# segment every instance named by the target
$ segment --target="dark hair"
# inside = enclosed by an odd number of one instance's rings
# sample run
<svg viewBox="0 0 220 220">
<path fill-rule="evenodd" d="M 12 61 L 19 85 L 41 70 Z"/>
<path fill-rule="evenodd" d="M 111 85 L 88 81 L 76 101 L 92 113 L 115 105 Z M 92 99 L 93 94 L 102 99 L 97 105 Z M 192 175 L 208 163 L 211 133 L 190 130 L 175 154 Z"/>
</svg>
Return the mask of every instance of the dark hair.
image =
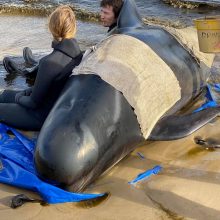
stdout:
<svg viewBox="0 0 220 220">
<path fill-rule="evenodd" d="M 102 7 L 111 6 L 113 7 L 113 11 L 115 16 L 115 18 L 117 18 L 119 14 L 123 4 L 123 0 L 101 0 L 100 5 Z"/>
</svg>

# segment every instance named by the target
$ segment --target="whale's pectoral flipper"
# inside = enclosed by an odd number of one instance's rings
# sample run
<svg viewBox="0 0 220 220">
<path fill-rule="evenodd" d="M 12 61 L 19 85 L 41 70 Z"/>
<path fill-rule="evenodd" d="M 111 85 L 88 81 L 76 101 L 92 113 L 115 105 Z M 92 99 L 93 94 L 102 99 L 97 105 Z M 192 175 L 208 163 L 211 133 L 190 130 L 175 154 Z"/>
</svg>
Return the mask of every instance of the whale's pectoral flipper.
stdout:
<svg viewBox="0 0 220 220">
<path fill-rule="evenodd" d="M 212 108 L 206 109 L 202 111 L 190 114 L 184 115 L 172 115 L 162 118 L 156 125 L 152 131 L 148 139 L 151 140 L 173 140 L 182 138 L 187 136 L 191 134 L 209 122 L 220 114 L 220 107 L 215 107 L 217 108 Z"/>
</svg>

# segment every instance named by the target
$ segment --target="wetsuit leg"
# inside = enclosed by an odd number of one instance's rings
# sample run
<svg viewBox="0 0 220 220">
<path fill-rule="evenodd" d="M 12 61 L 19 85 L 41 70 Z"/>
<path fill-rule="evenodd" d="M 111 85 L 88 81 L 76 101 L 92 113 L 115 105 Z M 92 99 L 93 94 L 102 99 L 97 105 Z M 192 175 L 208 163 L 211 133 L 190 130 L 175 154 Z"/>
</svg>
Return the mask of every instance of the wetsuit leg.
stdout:
<svg viewBox="0 0 220 220">
<path fill-rule="evenodd" d="M 0 103 L 15 103 L 15 95 L 19 92 L 21 91 L 8 90 L 4 90 L 0 95 Z"/>
<path fill-rule="evenodd" d="M 35 130 L 40 130 L 42 126 L 44 121 L 36 118 L 36 114 L 34 111 L 27 109 L 26 109 L 19 105 L 15 103 L 0 103 L 0 122 L 4 123 L 8 125 L 19 129 L 30 130 L 37 131 Z"/>
<path fill-rule="evenodd" d="M 15 63 L 11 58 L 7 57 L 6 56 L 3 60 L 3 64 L 6 71 L 10 74 L 17 74 L 15 75 L 19 74 L 23 76 L 25 76 L 31 78 L 36 78 L 36 76 L 38 69 L 38 65 L 40 64 L 36 63 L 34 66 L 28 67 L 24 67 L 22 68 L 18 66 L 19 65 Z"/>
<path fill-rule="evenodd" d="M 42 117 L 37 117 L 37 112 L 23 107 L 16 103 L 15 102 L 15 95 L 21 91 L 8 90 L 4 90 L 0 95 L 0 122 L 1 122 L 19 129 L 30 130 L 40 130 L 43 124 L 44 120 Z"/>
<path fill-rule="evenodd" d="M 38 71 L 39 65 L 37 65 L 31 68 L 26 68 L 24 71 L 24 76 L 28 77 L 29 78 L 35 79 Z"/>
</svg>

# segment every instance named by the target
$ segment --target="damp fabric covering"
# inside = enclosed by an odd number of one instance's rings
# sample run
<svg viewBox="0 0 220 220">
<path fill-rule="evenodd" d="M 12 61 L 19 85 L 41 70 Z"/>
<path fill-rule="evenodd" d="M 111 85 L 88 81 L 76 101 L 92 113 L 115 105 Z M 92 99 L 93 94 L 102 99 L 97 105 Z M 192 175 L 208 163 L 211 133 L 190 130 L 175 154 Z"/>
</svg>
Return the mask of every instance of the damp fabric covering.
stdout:
<svg viewBox="0 0 220 220">
<path fill-rule="evenodd" d="M 94 194 L 74 193 L 68 192 L 56 186 L 47 183 L 38 178 L 36 172 L 34 168 L 34 153 L 35 141 L 27 138 L 16 130 L 10 127 L 0 123 L 0 160 L 1 164 L 0 169 L 0 182 L 3 183 L 27 189 L 38 193 L 46 203 L 51 204 L 61 203 L 68 202 L 77 202 L 97 198 L 102 196 L 105 194 Z M 10 131 L 10 135 L 8 134 Z"/>
<path fill-rule="evenodd" d="M 96 45 L 90 53 L 86 53 L 80 65 L 73 70 L 73 75 L 84 74 L 95 74 L 101 77 L 106 82 L 122 93 L 127 100 L 129 104 L 133 107 L 143 134 L 146 140 L 156 123 L 164 113 L 172 107 L 181 97 L 181 90 L 179 83 L 170 67 L 147 45 L 141 41 L 133 37 L 119 34 L 121 35 L 112 35 Z"/>
</svg>

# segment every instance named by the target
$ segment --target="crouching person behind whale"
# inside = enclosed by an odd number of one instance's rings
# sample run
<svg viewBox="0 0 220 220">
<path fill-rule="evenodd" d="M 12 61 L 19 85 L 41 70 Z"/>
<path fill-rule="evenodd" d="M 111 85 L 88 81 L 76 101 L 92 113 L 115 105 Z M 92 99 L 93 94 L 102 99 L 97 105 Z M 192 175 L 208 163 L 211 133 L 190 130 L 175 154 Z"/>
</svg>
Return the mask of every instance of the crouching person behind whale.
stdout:
<svg viewBox="0 0 220 220">
<path fill-rule="evenodd" d="M 170 34 L 161 28 L 144 26 L 138 14 L 133 1 L 125 0 L 119 17 L 117 31 L 120 35 L 113 35 L 107 38 L 97 45 L 94 50 L 84 58 L 79 66 L 75 68 L 73 74 L 69 79 L 60 97 L 51 111 L 42 128 L 38 139 L 35 154 L 35 164 L 39 176 L 50 181 L 55 181 L 62 187 L 68 190 L 77 192 L 82 190 L 104 172 L 137 147 L 139 143 L 147 139 L 156 140 L 176 139 L 186 136 L 202 126 L 219 114 L 219 108 L 214 108 L 190 115 L 175 115 L 175 113 L 185 105 L 202 90 L 206 79 L 201 67 L 194 57 Z"/>
</svg>

